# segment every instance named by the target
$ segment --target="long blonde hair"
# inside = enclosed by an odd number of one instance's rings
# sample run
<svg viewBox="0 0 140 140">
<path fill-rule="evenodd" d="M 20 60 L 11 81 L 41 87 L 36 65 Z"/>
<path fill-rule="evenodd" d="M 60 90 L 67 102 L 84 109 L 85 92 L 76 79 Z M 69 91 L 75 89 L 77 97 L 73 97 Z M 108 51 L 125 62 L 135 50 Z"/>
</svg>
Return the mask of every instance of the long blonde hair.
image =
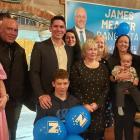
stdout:
<svg viewBox="0 0 140 140">
<path fill-rule="evenodd" d="M 103 54 L 101 58 L 103 58 L 107 60 L 109 56 L 108 46 L 107 46 L 105 37 L 102 35 L 97 35 L 94 37 L 95 43 L 97 39 L 98 38 L 102 38 L 104 41 L 104 49 Z"/>
</svg>

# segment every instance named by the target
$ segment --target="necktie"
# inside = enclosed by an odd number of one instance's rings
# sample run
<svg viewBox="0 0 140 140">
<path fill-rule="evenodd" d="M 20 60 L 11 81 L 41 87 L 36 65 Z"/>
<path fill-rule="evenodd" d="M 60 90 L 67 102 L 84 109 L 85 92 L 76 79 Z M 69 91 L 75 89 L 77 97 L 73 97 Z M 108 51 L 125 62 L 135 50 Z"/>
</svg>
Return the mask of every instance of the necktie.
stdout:
<svg viewBox="0 0 140 140">
<path fill-rule="evenodd" d="M 84 41 L 83 31 L 80 31 L 80 45 L 83 45 Z"/>
</svg>

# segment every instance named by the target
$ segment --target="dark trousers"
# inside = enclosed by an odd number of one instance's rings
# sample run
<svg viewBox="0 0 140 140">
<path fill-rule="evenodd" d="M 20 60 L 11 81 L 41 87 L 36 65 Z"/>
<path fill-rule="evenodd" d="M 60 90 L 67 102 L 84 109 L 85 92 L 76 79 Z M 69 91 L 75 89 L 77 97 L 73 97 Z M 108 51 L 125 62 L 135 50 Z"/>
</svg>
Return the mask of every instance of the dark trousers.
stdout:
<svg viewBox="0 0 140 140">
<path fill-rule="evenodd" d="M 131 96 L 130 95 L 126 95 L 125 100 L 124 116 L 122 116 L 118 115 L 118 110 L 116 106 L 117 105 L 113 106 L 114 112 L 114 128 L 115 140 L 123 140 L 123 132 L 124 134 L 125 140 L 133 140 L 134 132 L 133 133 L 134 124 L 134 120 L 136 111 L 136 107 L 134 102 Z"/>
<path fill-rule="evenodd" d="M 99 131 L 101 132 L 95 132 L 97 133 L 92 132 L 94 133 L 90 132 L 86 132 L 80 135 L 85 139 L 83 140 L 104 140 L 104 131 Z"/>
<path fill-rule="evenodd" d="M 136 105 L 140 105 L 140 92 L 136 86 L 135 86 L 130 82 L 118 82 L 116 86 L 116 105 L 117 107 L 120 106 L 124 107 L 124 102 L 125 96 L 126 94 L 130 94 L 131 95 L 133 99 L 136 104 Z"/>
<path fill-rule="evenodd" d="M 16 136 L 17 124 L 20 116 L 22 105 L 22 104 L 13 100 L 14 101 L 10 100 L 9 100 L 6 105 L 6 108 L 5 108 L 7 120 L 9 132 L 10 140 L 16 140 Z"/>
</svg>

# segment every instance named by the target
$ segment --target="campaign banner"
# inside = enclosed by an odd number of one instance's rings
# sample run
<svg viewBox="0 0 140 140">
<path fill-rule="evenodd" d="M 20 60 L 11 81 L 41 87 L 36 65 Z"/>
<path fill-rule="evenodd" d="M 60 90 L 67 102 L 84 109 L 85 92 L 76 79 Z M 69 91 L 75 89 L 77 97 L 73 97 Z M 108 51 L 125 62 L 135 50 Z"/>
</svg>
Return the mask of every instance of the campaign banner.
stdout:
<svg viewBox="0 0 140 140">
<path fill-rule="evenodd" d="M 98 4 L 86 2 L 76 1 L 71 0 L 67 0 L 66 2 L 65 9 L 65 14 L 67 26 L 67 29 L 73 28 L 75 25 L 74 14 L 75 16 L 75 10 L 80 7 L 82 7 L 86 10 L 87 16 L 87 18 L 86 29 L 89 30 L 95 34 L 93 35 L 96 35 L 100 34 L 104 35 L 107 41 L 107 44 L 109 48 L 109 50 L 112 54 L 114 47 L 115 40 L 117 36 L 116 35 L 116 31 L 115 29 L 123 22 L 128 23 L 130 30 L 128 34 L 130 36 L 132 45 L 131 48 L 132 52 L 140 55 L 140 14 L 140 10 L 120 7 L 111 6 Z"/>
</svg>

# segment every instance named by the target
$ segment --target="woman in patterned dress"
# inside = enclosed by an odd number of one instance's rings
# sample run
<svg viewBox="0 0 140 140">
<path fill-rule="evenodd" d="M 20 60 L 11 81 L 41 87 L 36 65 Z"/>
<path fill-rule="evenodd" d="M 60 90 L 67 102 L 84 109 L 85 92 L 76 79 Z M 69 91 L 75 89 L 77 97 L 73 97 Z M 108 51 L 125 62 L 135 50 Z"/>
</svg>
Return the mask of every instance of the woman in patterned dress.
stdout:
<svg viewBox="0 0 140 140">
<path fill-rule="evenodd" d="M 9 97 L 8 96 L 6 93 L 6 90 L 4 85 L 3 80 L 7 78 L 5 73 L 1 64 L 0 65 L 0 140 L 9 140 L 8 130 L 7 123 L 6 119 L 5 110 L 4 111 L 6 103 Z"/>
<path fill-rule="evenodd" d="M 108 60 L 109 56 L 110 56 L 107 45 L 106 44 L 106 40 L 104 36 L 102 35 L 97 35 L 96 37 L 95 35 L 95 39 L 94 37 L 96 43 L 97 43 L 99 51 L 98 52 L 98 59 L 100 63 L 104 64 L 107 68 L 111 76 L 111 71 L 109 67 Z M 105 116 L 106 127 L 110 127 L 113 126 L 113 118 L 112 103 L 112 99 L 111 90 L 109 90 L 109 91 L 105 105 L 106 109 L 105 110 L 105 115 L 106 117 Z"/>
<path fill-rule="evenodd" d="M 90 126 L 88 130 L 83 135 L 84 139 L 87 140 L 102 140 L 101 135 L 101 134 L 105 127 L 105 122 L 104 124 L 105 118 L 104 119 L 105 107 L 105 103 L 109 88 L 109 74 L 107 69 L 106 66 L 101 63 L 100 64 L 97 60 L 98 49 L 97 45 L 94 40 L 95 39 L 88 39 L 83 45 L 82 55 L 84 59 L 74 65 L 71 71 L 70 77 L 71 87 L 72 92 L 75 93 L 75 94 L 91 113 L 92 121 Z"/>
</svg>

